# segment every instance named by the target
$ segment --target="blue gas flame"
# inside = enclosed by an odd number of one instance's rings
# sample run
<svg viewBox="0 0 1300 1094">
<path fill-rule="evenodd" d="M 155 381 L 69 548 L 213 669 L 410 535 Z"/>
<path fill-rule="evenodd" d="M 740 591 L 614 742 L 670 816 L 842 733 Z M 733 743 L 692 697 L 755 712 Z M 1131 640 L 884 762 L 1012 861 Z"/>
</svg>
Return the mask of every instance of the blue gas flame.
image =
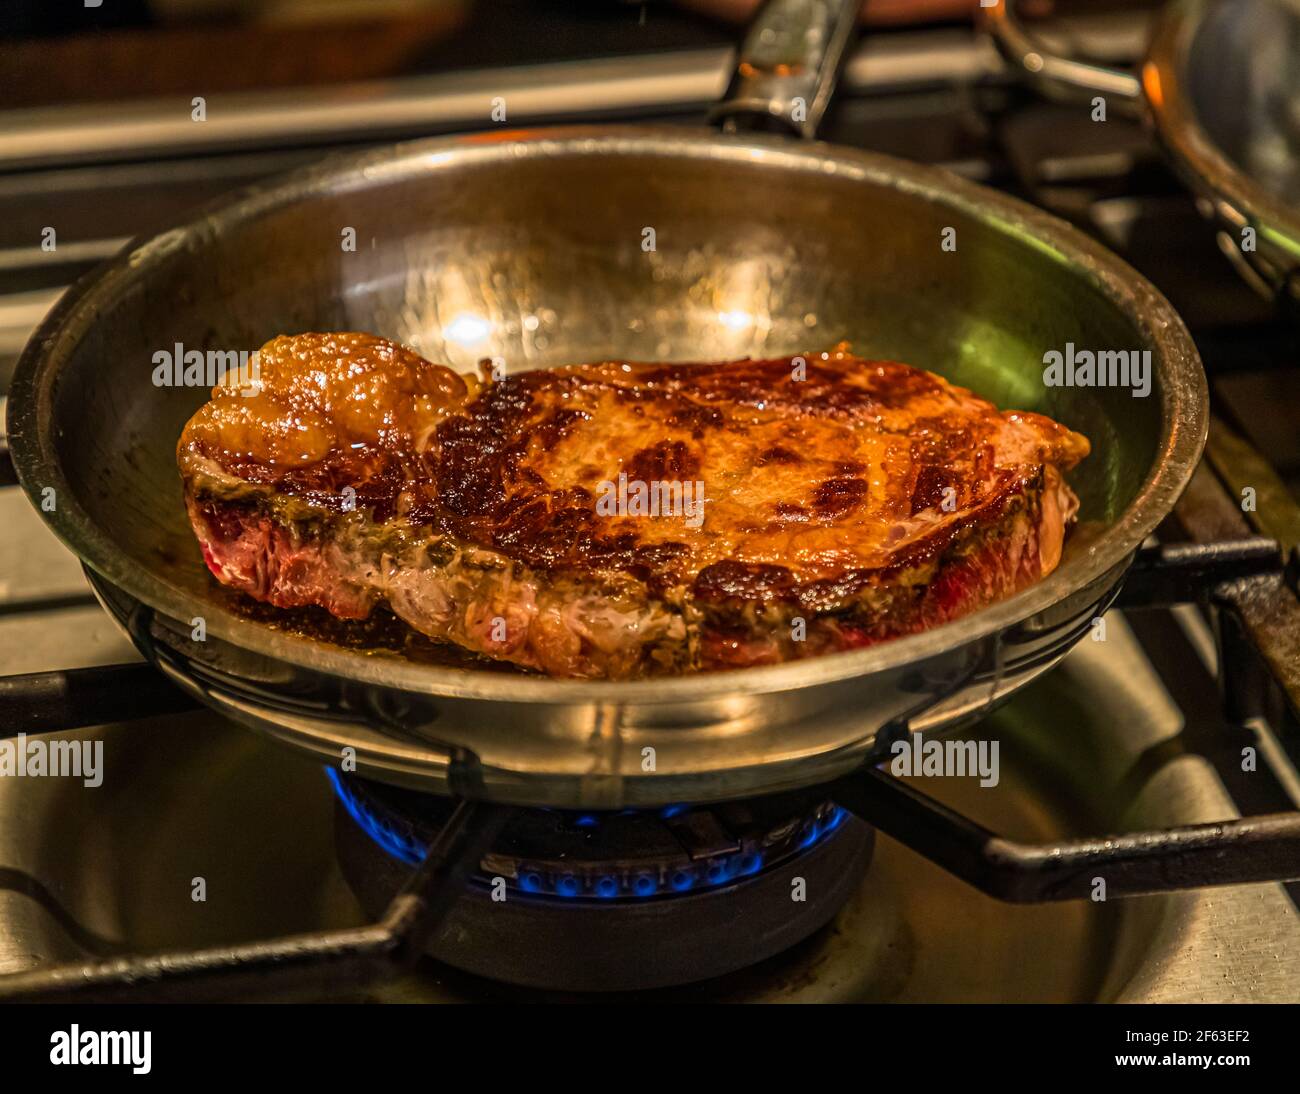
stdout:
<svg viewBox="0 0 1300 1094">
<path fill-rule="evenodd" d="M 514 881 L 523 893 L 557 897 L 639 900 L 722 887 L 740 878 L 758 874 L 768 862 L 763 851 L 743 850 L 711 858 L 703 863 L 680 867 L 662 879 L 649 872 L 625 875 L 605 874 L 587 881 L 571 873 L 548 876 L 544 871 L 524 869 Z M 332 766 L 324 768 L 340 801 L 358 826 L 387 853 L 412 867 L 422 863 L 427 849 L 409 832 L 398 829 L 366 805 Z M 804 826 L 798 847 L 803 850 L 829 839 L 849 817 L 846 809 L 834 805 L 820 820 L 811 820 Z M 581 814 L 574 822 L 580 827 L 592 827 L 601 823 L 597 814 Z M 684 805 L 668 807 L 674 815 L 688 808 Z"/>
<path fill-rule="evenodd" d="M 374 813 L 361 801 L 333 767 L 326 767 L 325 770 L 336 794 L 353 820 L 386 852 L 409 865 L 416 866 L 423 862 L 427 849 L 412 837 L 397 830 Z"/>
</svg>

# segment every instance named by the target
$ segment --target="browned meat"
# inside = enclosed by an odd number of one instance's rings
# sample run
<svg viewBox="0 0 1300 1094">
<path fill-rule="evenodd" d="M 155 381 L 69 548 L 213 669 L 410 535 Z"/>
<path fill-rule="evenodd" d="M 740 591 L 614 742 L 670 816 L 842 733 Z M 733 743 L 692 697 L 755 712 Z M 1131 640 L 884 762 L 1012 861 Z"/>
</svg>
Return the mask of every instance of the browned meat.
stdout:
<svg viewBox="0 0 1300 1094">
<path fill-rule="evenodd" d="M 525 372 L 494 382 L 456 374 L 386 340 L 363 334 L 309 334 L 275 339 L 260 351 L 260 381 L 250 389 L 222 386 L 186 426 L 177 451 L 189 512 L 208 565 L 219 581 L 283 608 L 317 605 L 344 619 L 365 618 L 380 600 L 416 630 L 471 651 L 555 675 L 617 678 L 772 662 L 858 647 L 936 625 L 1025 587 L 1055 568 L 1078 501 L 1060 476 L 1089 452 L 1085 438 L 1035 413 L 1003 411 L 932 374 L 897 363 L 858 359 L 843 347 L 801 358 L 694 365 L 606 363 Z"/>
</svg>

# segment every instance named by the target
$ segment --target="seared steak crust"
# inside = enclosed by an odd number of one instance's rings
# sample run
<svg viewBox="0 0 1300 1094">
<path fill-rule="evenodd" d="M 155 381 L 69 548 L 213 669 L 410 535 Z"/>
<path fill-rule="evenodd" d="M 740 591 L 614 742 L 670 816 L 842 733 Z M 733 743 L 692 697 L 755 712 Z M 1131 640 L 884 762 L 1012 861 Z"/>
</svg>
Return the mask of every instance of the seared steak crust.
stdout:
<svg viewBox="0 0 1300 1094">
<path fill-rule="evenodd" d="M 1059 474 L 1087 455 L 1087 440 L 1038 414 L 1001 411 L 963 389 L 903 364 L 857 359 L 844 348 L 804 357 L 686 366 L 609 362 L 527 372 L 495 381 L 457 375 L 385 340 L 359 334 L 310 334 L 274 340 L 261 350 L 257 384 L 228 381 L 187 425 L 177 450 L 189 511 L 209 567 L 219 580 L 280 607 L 317 605 L 342 618 L 364 618 L 381 599 L 415 629 L 469 650 L 557 675 L 620 677 L 769 662 L 856 647 L 933 626 L 1018 590 L 1054 569 L 1077 502 Z M 613 496 L 623 486 L 674 484 L 658 514 L 646 517 Z M 703 484 L 703 512 L 667 502 L 690 498 L 693 484 Z"/>
</svg>

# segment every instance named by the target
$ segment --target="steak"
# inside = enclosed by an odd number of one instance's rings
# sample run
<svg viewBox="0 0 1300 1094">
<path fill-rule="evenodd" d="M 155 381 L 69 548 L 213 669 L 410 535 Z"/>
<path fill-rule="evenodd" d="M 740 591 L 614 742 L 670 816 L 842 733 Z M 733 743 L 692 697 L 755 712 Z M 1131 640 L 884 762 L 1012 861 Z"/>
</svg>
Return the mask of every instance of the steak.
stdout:
<svg viewBox="0 0 1300 1094">
<path fill-rule="evenodd" d="M 259 352 L 256 369 L 228 376 L 186 426 L 177 447 L 188 512 L 207 564 L 218 581 L 280 608 L 317 606 L 342 619 L 363 620 L 382 602 L 415 631 L 473 653 L 556 676 L 624 678 L 763 664 L 857 648 L 936 626 L 1024 588 L 1055 568 L 1079 503 L 1061 475 L 1089 453 L 1086 438 L 1034 412 L 1006 412 L 931 373 L 897 363 L 859 359 L 845 346 L 801 357 L 695 365 L 609 362 L 530 371 L 502 378 L 457 374 L 387 340 L 355 332 L 277 337 Z"/>
</svg>

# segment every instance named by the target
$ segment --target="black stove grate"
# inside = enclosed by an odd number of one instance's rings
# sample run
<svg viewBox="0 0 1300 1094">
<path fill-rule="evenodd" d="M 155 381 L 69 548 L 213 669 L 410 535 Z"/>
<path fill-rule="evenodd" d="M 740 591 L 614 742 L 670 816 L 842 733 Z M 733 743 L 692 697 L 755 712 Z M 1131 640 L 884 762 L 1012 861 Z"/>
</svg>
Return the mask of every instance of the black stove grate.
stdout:
<svg viewBox="0 0 1300 1094">
<path fill-rule="evenodd" d="M 1220 885 L 1300 879 L 1300 810 L 1221 822 L 1038 845 L 1010 842 L 885 772 L 879 760 L 907 726 L 893 725 L 880 732 L 876 759 L 824 788 L 824 796 L 990 895 L 1013 903 L 1086 899 L 1099 872 L 1105 875 L 1108 895 L 1123 896 Z M 251 944 L 64 964 L 0 977 L 0 999 L 15 1000 L 232 997 L 257 992 L 354 988 L 409 969 L 516 811 L 509 807 L 462 800 L 446 804 L 446 819 L 435 829 L 422 861 L 379 919 L 369 927 L 308 933 Z M 1295 596 L 1295 569 L 1284 565 L 1280 544 L 1264 537 L 1164 544 L 1142 550 L 1118 604 L 1133 610 L 1166 608 L 1183 602 L 1210 606 L 1219 622 L 1221 685 L 1229 720 L 1256 713 L 1264 705 L 1259 676 L 1286 654 L 1275 646 L 1300 634 L 1300 601 Z M 74 729 L 105 722 L 181 712 L 196 705 L 147 665 L 114 666 L 0 678 L 0 721 L 6 735 Z M 1173 520 L 1190 536 L 1217 516 L 1202 487 L 1177 507 Z M 1285 671 L 1269 681 L 1292 714 L 1300 707 L 1294 679 Z M 1274 614 L 1267 626 L 1252 626 L 1250 611 L 1263 600 Z M 1231 502 L 1219 487 L 1217 519 Z"/>
</svg>

